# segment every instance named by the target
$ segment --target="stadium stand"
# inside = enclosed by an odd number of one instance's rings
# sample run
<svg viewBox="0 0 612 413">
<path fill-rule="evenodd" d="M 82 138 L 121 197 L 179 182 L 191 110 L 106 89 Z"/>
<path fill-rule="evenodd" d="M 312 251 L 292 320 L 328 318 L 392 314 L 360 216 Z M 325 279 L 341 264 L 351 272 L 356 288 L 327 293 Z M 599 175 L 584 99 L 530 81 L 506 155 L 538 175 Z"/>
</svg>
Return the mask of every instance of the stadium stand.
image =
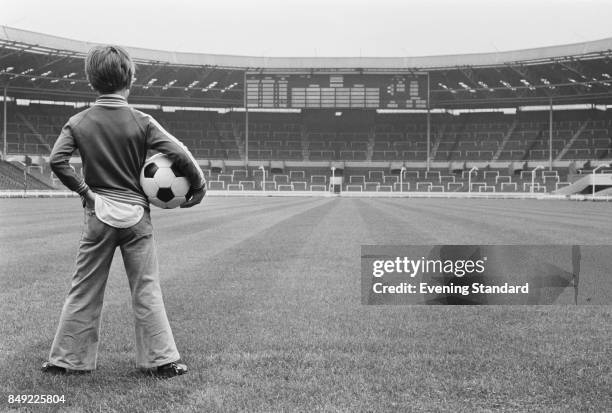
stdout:
<svg viewBox="0 0 612 413">
<path fill-rule="evenodd" d="M 231 191 L 324 191 L 332 188 L 332 176 L 342 182 L 341 190 L 356 192 L 387 192 L 408 191 L 431 192 L 551 192 L 612 159 L 612 115 L 606 107 L 612 103 L 611 38 L 573 45 L 491 54 L 404 59 L 394 58 L 359 59 L 274 58 L 264 59 L 233 56 L 186 54 L 132 48 L 138 64 L 138 79 L 131 89 L 130 102 L 159 120 L 162 125 L 190 148 L 205 172 L 211 189 Z M 88 106 L 94 99 L 83 72 L 83 58 L 91 44 L 4 27 L 0 34 L 0 83 L 7 93 L 3 159 L 0 175 L 3 189 L 23 187 L 24 168 L 29 187 L 62 188 L 46 163 L 52 147 L 67 118 Z M 247 73 L 257 68 L 257 77 L 282 66 L 289 77 L 293 71 L 311 76 L 329 69 L 367 77 L 369 72 L 392 77 L 399 73 L 426 72 L 433 111 L 428 115 L 420 99 L 406 100 L 421 110 L 380 110 L 382 100 L 370 107 L 357 108 L 349 99 L 340 110 L 317 96 L 319 108 L 306 99 L 299 110 L 254 111 L 244 112 Z M 417 77 L 409 87 L 399 81 L 380 88 L 395 93 L 417 90 L 421 86 Z M 584 105 L 580 110 L 554 110 L 550 124 L 548 108 L 554 101 L 555 105 Z M 324 94 L 330 91 L 315 83 L 310 92 Z M 386 97 L 386 108 L 399 107 L 397 99 Z M 362 85 L 354 85 L 351 96 L 367 89 Z M 73 159 L 75 171 L 81 169 L 78 152 Z M 332 89 L 343 85 L 328 76 Z"/>
<path fill-rule="evenodd" d="M 283 172 L 266 178 L 266 190 L 309 190 L 312 185 L 327 185 L 331 168 L 315 164 L 335 161 L 359 164 L 357 168 L 345 168 L 345 191 L 399 191 L 399 171 L 391 172 L 391 163 L 422 163 L 427 159 L 425 130 L 426 124 L 423 114 L 380 115 L 373 111 L 347 111 L 341 117 L 325 111 L 305 111 L 299 114 L 254 113 L 250 117 L 249 161 L 283 161 L 303 164 L 299 169 L 284 168 Z M 432 115 L 433 122 L 431 160 L 435 163 L 445 163 L 446 168 L 438 166 L 427 172 L 423 165 L 408 168 L 404 177 L 402 190 L 431 191 L 469 191 L 465 163 L 504 165 L 472 173 L 472 190 L 501 192 L 531 190 L 530 168 L 521 168 L 524 163 L 547 162 L 549 141 L 544 136 L 549 127 L 542 112 L 527 112 L 513 115 L 494 113 L 469 113 L 456 116 L 445 114 Z M 245 126 L 243 113 L 231 113 L 176 111 L 172 113 L 149 111 L 168 130 L 183 141 L 200 161 L 245 161 Z M 553 159 L 582 162 L 612 158 L 612 117 L 605 111 L 557 111 L 553 125 Z M 8 104 L 7 155 L 47 156 L 64 123 L 77 110 L 66 106 L 40 105 L 19 106 Z M 232 190 L 261 189 L 261 179 L 254 176 L 255 170 L 242 167 L 227 167 L 217 173 L 207 172 L 213 189 Z M 567 167 L 558 167 L 551 171 L 537 171 L 535 191 L 551 192 L 567 181 Z M 47 166 L 41 165 L 42 178 L 51 176 Z"/>
<path fill-rule="evenodd" d="M 325 112 L 315 111 L 297 115 L 252 113 L 249 125 L 249 160 L 340 161 L 424 161 L 426 157 L 426 125 L 422 115 L 407 114 L 397 115 L 377 115 L 372 111 L 355 111 L 338 118 Z M 494 113 L 465 114 L 457 116 L 443 114 L 432 116 L 432 160 L 445 161 L 535 161 L 548 159 L 548 122 L 541 120 L 547 116 L 540 113 L 526 112 L 515 115 L 506 115 Z M 199 112 L 179 111 L 172 113 L 148 110 L 165 128 L 183 141 L 200 159 L 244 160 L 245 130 L 244 116 L 239 113 L 219 114 L 215 112 Z M 553 125 L 553 158 L 572 160 L 607 159 L 612 158 L 612 117 L 605 111 L 557 111 Z M 8 104 L 7 154 L 48 155 L 64 123 L 77 110 L 67 107 L 35 104 L 25 107 Z"/>
<path fill-rule="evenodd" d="M 45 190 L 52 189 L 54 188 L 37 178 L 31 173 L 24 173 L 25 166 L 21 167 L 16 164 L 3 161 L 0 161 L 0 189 L 11 189 L 22 190 L 25 188 L 35 190 Z"/>
</svg>

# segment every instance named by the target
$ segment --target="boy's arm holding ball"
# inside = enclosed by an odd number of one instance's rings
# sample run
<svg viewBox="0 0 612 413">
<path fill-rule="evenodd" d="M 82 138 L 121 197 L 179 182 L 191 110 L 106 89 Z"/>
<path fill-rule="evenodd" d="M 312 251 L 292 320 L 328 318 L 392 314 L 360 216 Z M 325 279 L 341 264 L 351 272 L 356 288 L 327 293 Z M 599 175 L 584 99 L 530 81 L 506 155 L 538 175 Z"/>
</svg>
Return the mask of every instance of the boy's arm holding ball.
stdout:
<svg viewBox="0 0 612 413">
<path fill-rule="evenodd" d="M 203 188 L 197 189 L 198 190 L 192 192 L 191 190 L 189 194 L 188 195 L 188 201 L 179 206 L 181 207 L 179 208 L 189 208 L 200 203 L 202 200 L 206 192 L 205 187 L 201 187 Z"/>
<path fill-rule="evenodd" d="M 180 206 L 182 208 L 188 208 L 200 203 L 205 195 L 206 181 L 203 173 L 192 154 L 185 145 L 172 135 L 165 130 L 154 118 L 148 116 L 147 145 L 147 149 L 151 149 L 164 154 L 177 165 L 180 171 L 184 173 L 191 185 L 188 195 L 187 201 Z"/>
</svg>

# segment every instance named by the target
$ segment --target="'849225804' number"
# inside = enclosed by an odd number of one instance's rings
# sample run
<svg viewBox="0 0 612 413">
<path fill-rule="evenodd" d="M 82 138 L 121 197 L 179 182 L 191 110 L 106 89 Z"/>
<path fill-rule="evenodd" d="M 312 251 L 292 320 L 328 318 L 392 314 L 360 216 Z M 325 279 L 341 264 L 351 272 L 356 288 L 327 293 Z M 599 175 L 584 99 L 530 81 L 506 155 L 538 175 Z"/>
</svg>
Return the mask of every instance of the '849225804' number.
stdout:
<svg viewBox="0 0 612 413">
<path fill-rule="evenodd" d="M 57 395 L 19 394 L 15 395 L 11 394 L 8 397 L 8 403 L 11 404 L 15 403 L 20 404 L 52 404 L 65 403 L 65 395 Z"/>
</svg>

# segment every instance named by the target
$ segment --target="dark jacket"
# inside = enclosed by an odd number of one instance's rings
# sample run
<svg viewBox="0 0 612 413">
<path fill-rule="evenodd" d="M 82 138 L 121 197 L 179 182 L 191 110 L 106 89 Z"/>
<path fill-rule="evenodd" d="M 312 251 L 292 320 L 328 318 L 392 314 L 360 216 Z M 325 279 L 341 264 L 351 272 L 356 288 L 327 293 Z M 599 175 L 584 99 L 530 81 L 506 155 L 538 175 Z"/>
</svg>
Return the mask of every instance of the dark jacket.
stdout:
<svg viewBox="0 0 612 413">
<path fill-rule="evenodd" d="M 90 188 L 94 192 L 120 202 L 141 205 L 148 208 L 148 201 L 140 185 L 140 173 L 146 159 L 147 151 L 151 150 L 166 154 L 185 175 L 191 184 L 192 190 L 204 187 L 205 183 L 204 175 L 191 153 L 180 141 L 163 129 L 153 117 L 129 107 L 125 99 L 119 95 L 103 95 L 98 98 L 93 106 L 71 117 L 64 127 L 53 148 L 50 159 L 51 168 L 63 184 L 72 190 L 82 195 Z M 83 178 L 69 164 L 72 153 L 78 149 L 82 160 Z"/>
</svg>

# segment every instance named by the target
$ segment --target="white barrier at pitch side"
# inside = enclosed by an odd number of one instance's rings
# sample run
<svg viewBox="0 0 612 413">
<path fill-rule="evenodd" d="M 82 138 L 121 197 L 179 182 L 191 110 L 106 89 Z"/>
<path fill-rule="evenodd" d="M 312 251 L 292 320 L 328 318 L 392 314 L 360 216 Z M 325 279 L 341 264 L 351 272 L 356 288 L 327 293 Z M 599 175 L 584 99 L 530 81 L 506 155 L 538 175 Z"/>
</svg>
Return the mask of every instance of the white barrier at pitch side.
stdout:
<svg viewBox="0 0 612 413">
<path fill-rule="evenodd" d="M 79 197 L 76 193 L 71 191 L 53 190 L 26 190 L 28 191 L 20 190 L 0 190 L 0 198 L 66 198 Z"/>
<path fill-rule="evenodd" d="M 342 192 L 337 194 L 326 191 L 270 191 L 208 190 L 206 196 L 214 197 L 335 197 L 358 198 L 442 198 L 447 199 L 451 198 L 460 199 L 527 199 L 550 200 L 583 200 L 612 201 L 612 195 L 593 196 L 589 195 L 573 195 L 569 196 L 543 193 L 515 192 L 401 192 Z M 0 198 L 68 198 L 79 197 L 76 193 L 70 191 L 48 190 L 34 190 L 30 191 L 16 190 L 0 190 Z"/>
<path fill-rule="evenodd" d="M 358 198 L 440 198 L 447 199 L 451 198 L 466 199 L 533 199 L 556 200 L 565 200 L 569 197 L 543 193 L 515 192 L 405 192 L 394 192 L 344 191 L 338 194 L 325 191 L 234 191 L 209 190 L 206 196 L 219 197 L 261 196 L 274 197 L 335 197 Z M 612 200 L 612 196 L 608 197 L 596 197 L 595 200 Z"/>
</svg>

